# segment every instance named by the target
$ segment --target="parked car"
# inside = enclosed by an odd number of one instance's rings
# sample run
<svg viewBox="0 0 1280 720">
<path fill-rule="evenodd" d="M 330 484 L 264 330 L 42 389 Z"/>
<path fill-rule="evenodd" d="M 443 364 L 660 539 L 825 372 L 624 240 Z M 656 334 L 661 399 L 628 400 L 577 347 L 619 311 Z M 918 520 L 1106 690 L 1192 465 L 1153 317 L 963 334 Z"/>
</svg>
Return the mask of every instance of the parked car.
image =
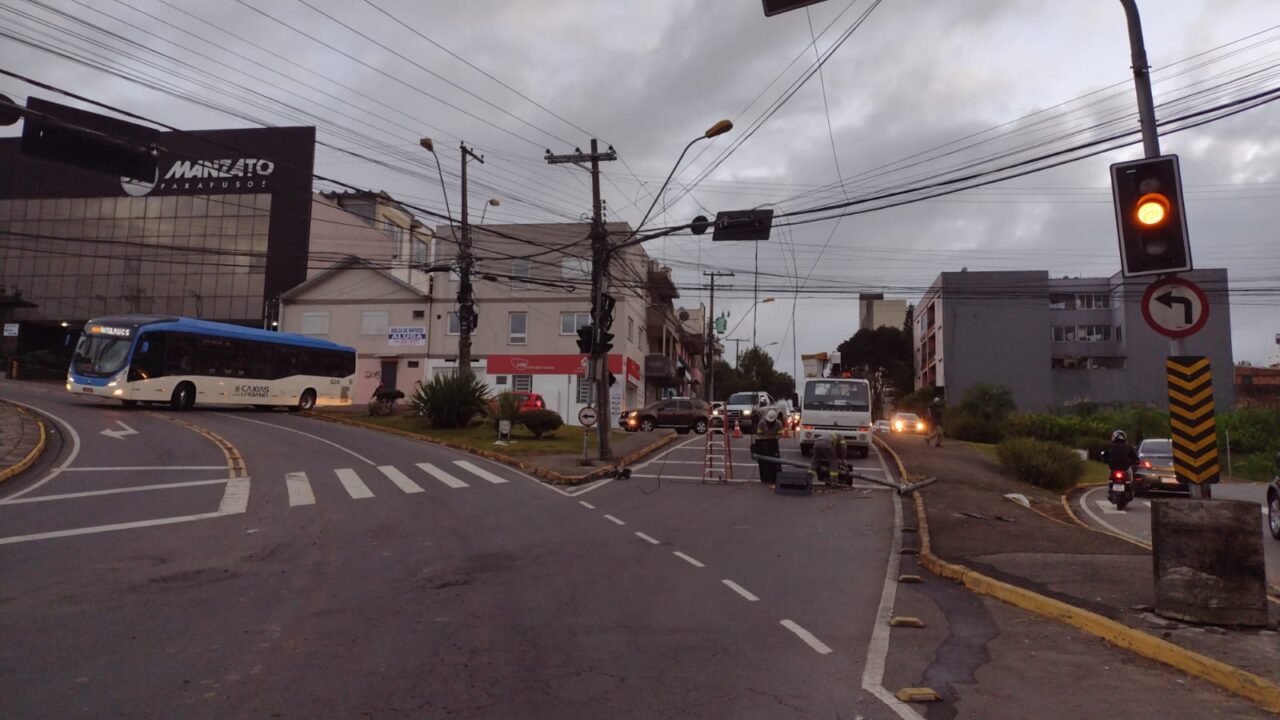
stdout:
<svg viewBox="0 0 1280 720">
<path fill-rule="evenodd" d="M 1139 460 L 1133 472 L 1136 495 L 1144 495 L 1152 491 L 1181 492 L 1190 493 L 1189 484 L 1177 481 L 1173 463 L 1171 439 L 1146 439 L 1141 442 L 1137 450 Z"/>
<path fill-rule="evenodd" d="M 924 433 L 927 428 L 925 422 L 913 413 L 898 413 L 893 416 L 891 423 L 893 432 L 900 433 Z"/>
<path fill-rule="evenodd" d="M 1268 513 L 1268 525 L 1273 538 L 1280 540 L 1280 452 L 1275 459 L 1273 470 L 1273 478 L 1267 489 L 1266 498 Z"/>
<path fill-rule="evenodd" d="M 674 428 L 678 434 L 686 434 L 691 430 L 701 435 L 707 431 L 710 406 L 700 399 L 683 397 L 659 400 L 629 414 L 623 427 L 629 432 L 643 431 L 648 432 L 658 428 Z"/>
<path fill-rule="evenodd" d="M 518 404 L 518 411 L 522 412 L 530 410 L 546 409 L 546 403 L 540 394 L 531 392 L 521 391 L 516 391 L 511 393 L 515 398 Z M 489 408 L 496 411 L 497 407 L 497 397 L 495 396 L 489 400 Z"/>
<path fill-rule="evenodd" d="M 876 421 L 873 425 L 873 432 L 890 433 L 892 430 L 892 426 L 888 420 L 881 419 Z"/>
<path fill-rule="evenodd" d="M 767 392 L 761 391 L 734 392 L 726 401 L 726 420 L 730 428 L 737 421 L 743 433 L 753 433 L 759 416 L 770 406 L 774 405 L 774 400 Z"/>
</svg>

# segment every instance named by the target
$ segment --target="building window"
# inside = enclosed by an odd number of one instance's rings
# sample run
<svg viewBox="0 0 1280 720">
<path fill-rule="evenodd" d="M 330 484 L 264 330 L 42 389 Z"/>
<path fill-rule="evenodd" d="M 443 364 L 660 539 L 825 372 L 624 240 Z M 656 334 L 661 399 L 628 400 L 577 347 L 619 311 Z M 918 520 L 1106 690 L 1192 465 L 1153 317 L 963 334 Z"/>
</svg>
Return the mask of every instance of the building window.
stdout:
<svg viewBox="0 0 1280 720">
<path fill-rule="evenodd" d="M 1110 307 L 1110 300 L 1107 293 L 1082 293 L 1075 296 L 1077 309 L 1106 309 Z"/>
<path fill-rule="evenodd" d="M 329 331 L 329 312 L 305 312 L 302 316 L 301 334 L 312 336 L 327 336 Z"/>
<path fill-rule="evenodd" d="M 1116 326 L 1114 336 L 1117 343 L 1122 341 L 1122 326 Z"/>
<path fill-rule="evenodd" d="M 381 336 L 385 338 L 388 334 L 389 320 L 389 311 L 363 311 L 361 314 L 361 335 L 366 336 Z"/>
<path fill-rule="evenodd" d="M 506 375 L 496 375 L 495 378 L 495 385 L 500 386 L 504 386 L 508 384 L 508 380 Z"/>
<path fill-rule="evenodd" d="M 634 318 L 628 317 L 628 328 L 627 337 L 628 343 L 634 342 L 634 331 L 635 327 Z"/>
<path fill-rule="evenodd" d="M 528 289 L 529 285 L 527 280 L 530 276 L 530 260 L 517 258 L 512 260 L 511 281 L 511 288 L 521 290 Z"/>
<path fill-rule="evenodd" d="M 527 312 L 513 312 L 509 314 L 509 344 L 514 345 L 523 345 L 527 344 Z"/>
<path fill-rule="evenodd" d="M 425 315 L 425 311 L 421 310 L 413 310 L 412 313 L 412 318 L 416 320 L 419 319 L 424 319 Z"/>
<path fill-rule="evenodd" d="M 426 242 L 415 239 L 411 241 L 411 262 L 417 265 L 425 265 L 428 260 L 428 246 Z"/>
<path fill-rule="evenodd" d="M 576 402 L 579 404 L 590 404 L 590 389 L 591 385 L 585 373 L 576 376 Z"/>
<path fill-rule="evenodd" d="M 407 367 L 411 369 L 415 369 L 420 367 L 420 361 L 416 360 L 407 360 Z"/>
<path fill-rule="evenodd" d="M 1051 294 L 1049 297 L 1049 306 L 1051 310 L 1062 310 L 1069 309 L 1070 300 L 1071 296 L 1059 294 Z"/>
<path fill-rule="evenodd" d="M 447 324 L 447 335 L 461 335 L 460 324 L 460 318 L 458 312 L 452 311 L 447 314 L 448 319 Z"/>
<path fill-rule="evenodd" d="M 568 280 L 586 280 L 590 279 L 590 265 L 586 259 L 572 256 L 566 256 L 561 259 L 560 264 L 561 278 Z"/>
<path fill-rule="evenodd" d="M 512 375 L 512 388 L 514 392 L 532 392 L 532 375 Z"/>
<path fill-rule="evenodd" d="M 560 317 L 561 324 L 560 335 L 575 335 L 578 329 L 586 326 L 590 324 L 590 312 L 561 312 Z"/>
</svg>

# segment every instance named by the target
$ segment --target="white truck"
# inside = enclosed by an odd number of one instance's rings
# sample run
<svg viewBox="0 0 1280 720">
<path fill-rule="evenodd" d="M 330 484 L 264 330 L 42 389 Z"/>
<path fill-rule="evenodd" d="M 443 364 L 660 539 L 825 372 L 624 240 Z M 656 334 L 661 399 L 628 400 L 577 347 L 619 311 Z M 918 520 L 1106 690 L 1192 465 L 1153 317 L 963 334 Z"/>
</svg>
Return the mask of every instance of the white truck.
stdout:
<svg viewBox="0 0 1280 720">
<path fill-rule="evenodd" d="M 811 457 L 815 441 L 835 433 L 843 437 L 847 447 L 863 458 L 869 457 L 872 434 L 871 391 L 868 380 L 855 378 L 821 378 L 830 363 L 839 363 L 839 354 L 802 355 L 806 379 L 801 398 L 801 425 L 799 436 L 802 456 Z"/>
</svg>

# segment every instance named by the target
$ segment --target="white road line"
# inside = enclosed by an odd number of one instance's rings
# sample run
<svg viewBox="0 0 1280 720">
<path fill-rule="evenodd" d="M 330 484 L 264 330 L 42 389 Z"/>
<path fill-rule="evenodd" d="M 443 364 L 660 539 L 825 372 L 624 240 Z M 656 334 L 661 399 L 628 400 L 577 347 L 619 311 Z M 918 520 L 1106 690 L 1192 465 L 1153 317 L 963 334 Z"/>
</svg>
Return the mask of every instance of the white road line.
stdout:
<svg viewBox="0 0 1280 720">
<path fill-rule="evenodd" d="M 417 467 L 449 487 L 455 489 L 469 487 L 468 483 L 442 470 L 430 463 L 417 463 Z"/>
<path fill-rule="evenodd" d="M 1090 499 L 1096 492 L 1105 490 L 1105 488 L 1100 487 L 1087 491 L 1080 499 L 1079 504 L 1088 516 L 1102 527 L 1114 533 L 1134 539 L 1140 542 L 1147 542 L 1139 537 L 1121 530 L 1105 520 L 1098 514 L 1092 510 Z"/>
<path fill-rule="evenodd" d="M 228 479 L 218 513 L 222 515 L 238 514 L 246 512 L 250 495 L 250 480 L 247 476 Z"/>
<path fill-rule="evenodd" d="M 592 510 L 596 509 L 595 506 L 585 501 L 579 501 L 580 505 L 581 505 L 586 508 Z"/>
<path fill-rule="evenodd" d="M 423 488 L 415 483 L 394 466 L 384 465 L 377 468 L 400 489 L 406 493 L 418 493 L 425 492 Z"/>
<path fill-rule="evenodd" d="M 673 551 L 673 554 L 692 565 L 699 568 L 705 567 L 705 565 L 696 559 L 680 551 Z"/>
<path fill-rule="evenodd" d="M 661 544 L 658 540 L 640 531 L 636 531 L 635 535 L 641 539 L 651 544 L 656 545 Z"/>
<path fill-rule="evenodd" d="M 464 469 L 481 478 L 493 484 L 506 484 L 508 480 L 475 465 L 465 460 L 454 460 L 453 464 Z"/>
<path fill-rule="evenodd" d="M 157 526 L 224 517 L 225 513 L 217 512 L 155 519 L 48 532 L 0 538 L 0 545 L 100 533 Z"/>
<path fill-rule="evenodd" d="M 1099 510 L 1104 514 L 1113 515 L 1123 515 L 1127 514 L 1126 511 L 1117 508 L 1107 500 L 1103 499 L 1096 499 L 1094 502 Z"/>
<path fill-rule="evenodd" d="M 290 507 L 315 504 L 315 497 L 309 480 L 305 472 L 290 472 L 285 477 Z"/>
<path fill-rule="evenodd" d="M 228 478 L 157 484 L 130 487 L 52 495 L 47 495 L 0 501 L 0 505 L 20 504 L 98 496 L 142 491 L 159 490 L 228 483 Z M 225 470 L 226 466 L 218 466 L 217 470 Z"/>
<path fill-rule="evenodd" d="M 883 681 L 889 647 L 890 633 L 889 622 L 894 609 L 897 585 L 896 579 L 900 565 L 902 542 L 901 532 L 903 515 L 901 503 L 896 496 L 891 496 L 894 523 L 880 600 L 876 613 L 869 643 L 861 681 L 862 688 L 879 700 L 903 720 L 923 720 L 922 716 L 883 687 Z M 875 447 L 875 452 L 886 477 L 893 478 L 881 452 Z"/>
<path fill-rule="evenodd" d="M 743 598 L 750 602 L 757 602 L 759 598 L 741 586 L 729 579 L 722 579 L 722 583 L 724 584 Z"/>
<path fill-rule="evenodd" d="M 339 444 L 313 434 L 285 426 L 252 419 L 228 413 L 225 417 L 245 422 L 256 424 L 302 435 L 331 446 L 343 451 L 372 466 L 377 465 L 373 461 Z"/>
<path fill-rule="evenodd" d="M 790 619 L 785 619 L 780 621 L 781 625 L 789 630 L 820 654 L 830 654 L 833 650 L 811 633 Z"/>
<path fill-rule="evenodd" d="M 52 413 L 37 407 L 6 398 L 7 401 L 52 418 L 63 426 L 70 437 L 72 442 L 71 450 L 61 464 L 49 471 L 42 479 L 27 487 L 6 497 L 6 499 L 14 499 L 29 493 L 45 484 L 67 469 L 79 454 L 81 444 L 79 435 L 68 421 Z"/>
<path fill-rule="evenodd" d="M 373 497 L 373 494 L 369 487 L 360 479 L 353 469 L 347 468 L 341 468 L 334 471 L 340 481 L 352 499 L 365 499 Z"/>
<path fill-rule="evenodd" d="M 652 464 L 658 462 L 669 454 L 683 448 L 687 447 L 693 443 L 699 441 L 705 442 L 705 439 L 702 435 L 677 444 L 652 458 L 636 465 L 631 468 L 634 470 L 640 469 Z"/>
<path fill-rule="evenodd" d="M 604 517 L 617 525 L 622 526 L 626 524 L 624 521 L 610 514 L 605 514 Z"/>
<path fill-rule="evenodd" d="M 1147 508 L 1151 508 L 1152 506 L 1150 501 L 1146 500 L 1143 500 L 1139 501 L 1141 505 Z"/>
<path fill-rule="evenodd" d="M 166 471 L 227 470 L 226 464 L 211 466 L 130 466 L 108 467 L 82 467 L 66 468 L 62 472 L 94 472 L 127 471 L 131 472 L 159 470 Z"/>
<path fill-rule="evenodd" d="M 565 491 L 550 485 L 547 486 L 567 496 L 573 497 L 588 493 L 600 488 L 614 481 L 615 477 L 609 476 L 568 491 Z"/>
</svg>

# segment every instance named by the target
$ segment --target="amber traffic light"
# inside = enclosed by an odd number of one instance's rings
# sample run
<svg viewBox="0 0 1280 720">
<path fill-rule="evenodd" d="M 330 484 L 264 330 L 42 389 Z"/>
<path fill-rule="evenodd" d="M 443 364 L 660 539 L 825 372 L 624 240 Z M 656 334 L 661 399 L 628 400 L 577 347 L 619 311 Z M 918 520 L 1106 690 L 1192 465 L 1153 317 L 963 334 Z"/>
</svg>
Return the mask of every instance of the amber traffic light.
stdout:
<svg viewBox="0 0 1280 720">
<path fill-rule="evenodd" d="M 1127 277 L 1181 272 L 1191 270 L 1192 266 L 1177 155 L 1169 155 L 1111 165 L 1112 182 L 1123 275 Z"/>
</svg>

